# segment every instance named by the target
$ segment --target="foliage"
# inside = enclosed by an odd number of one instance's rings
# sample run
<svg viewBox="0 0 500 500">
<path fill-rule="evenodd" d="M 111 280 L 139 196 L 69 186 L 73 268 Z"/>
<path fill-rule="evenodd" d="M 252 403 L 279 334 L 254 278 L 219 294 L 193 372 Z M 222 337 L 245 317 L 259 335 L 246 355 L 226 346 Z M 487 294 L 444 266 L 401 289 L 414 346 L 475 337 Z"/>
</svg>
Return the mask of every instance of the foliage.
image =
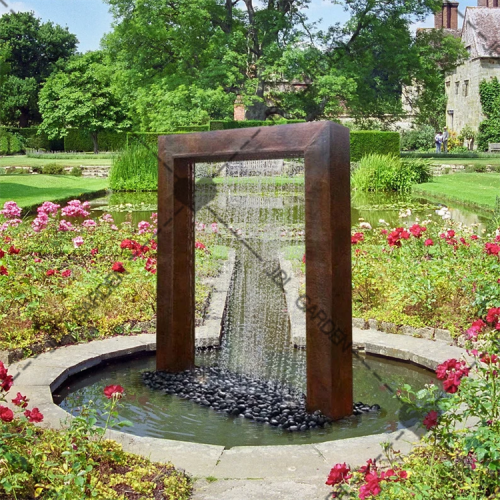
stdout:
<svg viewBox="0 0 500 500">
<path fill-rule="evenodd" d="M 88 219 L 89 204 L 72 201 L 64 208 L 48 203 L 42 205 L 35 220 L 20 221 L 18 208 L 10 202 L 4 206 L 16 208 L 6 212 L 5 222 L 0 225 L 0 317 L 2 324 L 0 335 L 0 347 L 5 349 L 24 348 L 25 355 L 35 343 L 44 347 L 46 341 L 57 343 L 64 339 L 79 342 L 116 334 L 133 332 L 136 322 L 152 320 L 156 310 L 156 242 L 153 237 L 156 227 L 156 214 L 148 221 L 141 220 L 132 224 L 132 213 L 128 214 L 122 224 L 115 224 L 113 218 L 120 214 L 106 214 L 95 221 Z M 208 277 L 216 277 L 227 254 L 217 250 L 218 234 L 213 227 L 208 232 L 199 228 L 199 237 L 207 249 L 197 253 L 196 262 L 196 322 L 200 322 L 212 288 L 205 281 Z"/>
<path fill-rule="evenodd" d="M 76 177 L 81 177 L 83 174 L 82 168 L 77 166 L 73 166 L 69 174 Z"/>
<path fill-rule="evenodd" d="M 95 153 L 98 153 L 98 134 L 103 131 L 110 130 L 120 130 L 128 127 L 129 122 L 124 119 L 123 108 L 117 97 L 111 82 L 112 71 L 105 63 L 103 53 L 96 51 L 72 58 L 63 71 L 58 72 L 50 76 L 40 93 L 39 105 L 43 119 L 40 129 L 47 133 L 49 137 L 65 137 L 68 133 L 68 128 L 78 128 L 88 132 L 92 139 Z"/>
<path fill-rule="evenodd" d="M 76 52 L 77 38 L 66 29 L 49 22 L 43 23 L 31 12 L 5 13 L 0 19 L 0 55 L 0 60 L 4 66 L 8 64 L 9 70 L 0 87 L 0 119 L 2 123 L 24 127 L 39 121 L 38 96 L 43 82 L 49 77 L 51 73 Z"/>
<path fill-rule="evenodd" d="M 489 143 L 500 143 L 500 83 L 497 76 L 488 81 L 484 79 L 480 84 L 479 92 L 482 109 L 486 119 L 480 123 L 479 127 L 478 142 L 478 149 L 482 151 L 487 151 Z"/>
<path fill-rule="evenodd" d="M 157 189 L 158 185 L 158 161 L 156 144 L 149 147 L 139 143 L 138 142 L 129 143 L 129 147 L 114 159 L 109 178 L 110 186 L 114 191 L 152 191 Z M 155 135 L 150 137 L 156 137 Z"/>
<path fill-rule="evenodd" d="M 450 359 L 438 366 L 436 372 L 437 378 L 443 381 L 443 390 L 433 383 L 416 392 L 408 385 L 404 385 L 396 394 L 406 408 L 420 414 L 422 425 L 428 431 L 419 445 L 406 457 L 402 457 L 389 447 L 385 449 L 391 468 L 384 472 L 371 460 L 362 468 L 352 471 L 344 464 L 338 464 L 332 469 L 327 483 L 343 493 L 342 498 L 372 498 L 372 495 L 384 500 L 425 498 L 431 500 L 450 498 L 462 500 L 498 498 L 498 472 L 500 468 L 500 405 L 498 383 L 500 346 L 495 328 L 498 323 L 499 308 L 486 311 L 483 319 L 475 320 L 467 331 L 469 352 L 474 358 L 470 367 L 465 360 Z"/>
<path fill-rule="evenodd" d="M 51 163 L 44 165 L 42 169 L 42 173 L 46 175 L 60 175 L 64 174 L 64 169 L 63 165 L 55 163 Z"/>
<path fill-rule="evenodd" d="M 92 138 L 89 132 L 85 130 L 75 129 L 69 129 L 64 137 L 64 152 L 94 152 L 94 147 Z M 125 148 L 126 144 L 126 133 L 112 130 L 107 131 L 102 131 L 97 134 L 97 139 L 100 150 L 110 152 L 119 151 Z"/>
<path fill-rule="evenodd" d="M 352 184 L 355 189 L 361 191 L 385 191 L 410 192 L 413 184 L 417 184 L 427 182 L 431 176 L 430 171 L 430 163 L 423 159 L 411 159 L 403 160 L 398 157 L 390 155 L 371 154 L 363 157 L 360 162 L 358 167 L 354 172 L 352 178 Z"/>
<path fill-rule="evenodd" d="M 426 150 L 434 144 L 435 134 L 435 129 L 429 125 L 424 125 L 401 133 L 401 147 L 402 151 L 413 151 Z"/>
<path fill-rule="evenodd" d="M 398 132 L 372 131 L 351 131 L 350 134 L 351 156 L 351 161 L 358 161 L 363 157 L 370 154 L 393 155 L 399 156 L 400 152 L 400 136 Z"/>
<path fill-rule="evenodd" d="M 98 410 L 90 404 L 81 409 L 80 415 L 65 422 L 61 430 L 41 429 L 33 424 L 44 420 L 44 415 L 36 408 L 28 408 L 29 399 L 19 393 L 13 398 L 15 392 L 8 392 L 9 398 L 15 406 L 15 412 L 1 405 L 0 440 L 0 493 L 5 499 L 36 498 L 66 500 L 77 498 L 90 498 L 123 499 L 140 497 L 144 499 L 167 498 L 188 499 L 191 491 L 190 481 L 183 473 L 177 472 L 171 464 L 158 464 L 144 458 L 124 452 L 121 446 L 112 441 L 103 439 L 108 428 L 133 425 L 126 421 L 119 421 L 117 409 L 120 399 L 127 396 L 121 386 L 114 385 L 104 388 L 104 393 L 110 401 Z M 6 392 L 12 384 L 12 378 L 1 363 L 3 381 L 0 400 L 6 403 Z M 102 428 L 95 427 L 98 414 L 105 418 L 106 425 Z"/>
<path fill-rule="evenodd" d="M 0 155 L 18 154 L 24 150 L 24 146 L 25 142 L 24 138 L 20 135 L 12 132 L 5 128 L 0 128 Z"/>
</svg>

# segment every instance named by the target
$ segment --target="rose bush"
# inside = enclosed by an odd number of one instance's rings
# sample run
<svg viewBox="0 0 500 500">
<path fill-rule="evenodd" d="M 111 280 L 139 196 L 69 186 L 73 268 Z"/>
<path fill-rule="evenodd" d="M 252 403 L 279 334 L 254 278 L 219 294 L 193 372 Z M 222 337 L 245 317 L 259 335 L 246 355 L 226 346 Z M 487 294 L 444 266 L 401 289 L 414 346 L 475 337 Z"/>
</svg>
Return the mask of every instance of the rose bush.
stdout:
<svg viewBox="0 0 500 500">
<path fill-rule="evenodd" d="M 491 308 L 483 319 L 474 320 L 468 330 L 470 338 L 467 342 L 469 358 L 465 360 L 450 359 L 437 367 L 436 374 L 442 385 L 430 384 L 416 393 L 409 385 L 403 386 L 396 395 L 405 405 L 421 416 L 421 422 L 427 431 L 420 444 L 407 456 L 403 457 L 386 448 L 389 470 L 374 467 L 372 460 L 365 466 L 353 471 L 345 464 L 335 465 L 326 483 L 334 487 L 334 494 L 342 492 L 347 498 L 414 499 L 443 499 L 450 498 L 462 500 L 499 498 L 500 482 L 500 344 L 498 336 L 499 308 Z"/>
<path fill-rule="evenodd" d="M 472 317 L 483 316 L 490 307 L 500 307 L 500 235 L 480 231 L 477 226 L 468 227 L 447 219 L 435 221 L 428 220 L 414 223 L 401 223 L 400 227 L 391 229 L 381 220 L 381 227 L 370 229 L 353 228 L 351 235 L 352 255 L 353 317 L 377 320 L 416 327 L 448 328 L 455 336 L 463 335 Z M 296 259 L 293 265 L 301 277 L 301 293 L 305 293 L 305 257 L 301 265 L 302 251 L 293 251 L 291 259 Z M 401 216 L 408 217 L 404 211 Z"/>
<path fill-rule="evenodd" d="M 96 220 L 89 219 L 89 203 L 72 200 L 64 207 L 47 201 L 41 205 L 34 220 L 20 221 L 21 209 L 13 202 L 7 202 L 0 214 L 0 321 L 2 328 L 0 335 L 0 349 L 22 347 L 28 355 L 32 345 L 51 343 L 55 346 L 64 337 L 66 342 L 87 340 L 102 336 L 132 332 L 136 323 L 154 319 L 156 304 L 156 213 L 147 221 L 142 221 L 135 227 L 128 221 L 117 227 L 111 215 L 105 214 Z M 218 246 L 218 232 L 213 228 L 197 234 L 199 246 L 204 251 L 196 251 L 196 322 L 201 322 L 208 303 L 211 290 L 205 279 L 217 275 L 227 254 L 224 247 Z"/>
<path fill-rule="evenodd" d="M 0 361 L 0 402 L 14 405 L 15 411 L 6 406 L 0 405 L 0 497 L 7 500 L 34 499 L 70 500 L 87 498 L 110 499 L 108 500 L 175 498 L 181 500 L 189 498 L 191 490 L 190 480 L 183 474 L 175 470 L 171 464 L 157 464 L 141 457 L 125 453 L 117 443 L 104 439 L 106 428 L 121 427 L 130 423 L 118 420 L 117 406 L 125 390 L 119 385 L 112 385 L 103 389 L 110 401 L 101 411 L 106 418 L 105 428 L 95 427 L 97 410 L 90 405 L 82 408 L 81 414 L 57 431 L 37 427 L 33 424 L 43 422 L 43 415 L 38 408 L 28 408 L 29 399 L 18 391 L 15 397 L 9 390 L 12 386 L 12 379 L 4 365 Z"/>
</svg>

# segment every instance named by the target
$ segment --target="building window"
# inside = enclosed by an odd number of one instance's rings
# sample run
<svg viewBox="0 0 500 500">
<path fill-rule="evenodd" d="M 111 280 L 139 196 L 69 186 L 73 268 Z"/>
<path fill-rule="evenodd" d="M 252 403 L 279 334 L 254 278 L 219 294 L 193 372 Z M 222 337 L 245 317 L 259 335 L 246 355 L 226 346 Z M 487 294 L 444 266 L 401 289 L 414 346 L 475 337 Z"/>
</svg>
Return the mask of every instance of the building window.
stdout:
<svg viewBox="0 0 500 500">
<path fill-rule="evenodd" d="M 455 91 L 456 95 L 458 95 L 459 94 L 460 82 L 455 82 L 455 88 L 456 86 Z"/>
<path fill-rule="evenodd" d="M 466 97 L 468 96 L 468 93 L 469 81 L 467 80 L 463 82 L 463 96 Z"/>
</svg>

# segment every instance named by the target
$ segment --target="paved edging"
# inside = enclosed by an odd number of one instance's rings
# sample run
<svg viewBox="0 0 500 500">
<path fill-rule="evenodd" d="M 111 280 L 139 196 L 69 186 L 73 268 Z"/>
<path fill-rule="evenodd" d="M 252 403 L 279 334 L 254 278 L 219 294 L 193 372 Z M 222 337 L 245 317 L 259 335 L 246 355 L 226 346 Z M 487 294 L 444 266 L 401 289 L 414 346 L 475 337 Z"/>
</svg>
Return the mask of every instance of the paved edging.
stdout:
<svg viewBox="0 0 500 500">
<path fill-rule="evenodd" d="M 312 445 L 257 446 L 236 447 L 226 450 L 221 446 L 201 444 L 134 436 L 116 431 L 108 431 L 108 436 L 122 444 L 125 450 L 146 456 L 158 461 L 170 461 L 195 476 L 239 479 L 250 478 L 324 478 L 332 464 L 341 461 L 356 466 L 380 454 L 382 442 L 392 441 L 402 452 L 408 452 L 418 437 L 412 428 L 402 431 L 333 441 Z M 62 421 L 72 418 L 68 413 L 53 403 L 52 392 L 70 376 L 111 359 L 156 349 L 155 334 L 142 334 L 137 336 L 117 337 L 64 347 L 10 365 L 9 371 L 14 377 L 15 383 L 11 391 L 12 396 L 20 392 L 29 398 L 32 406 L 38 407 L 45 417 L 43 425 L 60 429 Z M 381 355 L 403 360 L 408 360 L 432 370 L 440 363 L 451 357 L 459 358 L 466 351 L 443 343 L 354 328 L 354 345 L 368 353 Z"/>
</svg>

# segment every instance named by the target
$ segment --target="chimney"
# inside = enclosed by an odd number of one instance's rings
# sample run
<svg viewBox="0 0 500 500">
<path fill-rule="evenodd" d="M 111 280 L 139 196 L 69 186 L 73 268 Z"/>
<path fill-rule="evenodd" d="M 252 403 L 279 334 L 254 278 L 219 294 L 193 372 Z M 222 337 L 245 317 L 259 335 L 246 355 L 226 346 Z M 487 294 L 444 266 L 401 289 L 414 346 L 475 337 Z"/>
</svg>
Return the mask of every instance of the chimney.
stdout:
<svg viewBox="0 0 500 500">
<path fill-rule="evenodd" d="M 444 28 L 445 29 L 458 30 L 458 11 L 459 3 L 448 0 L 443 0 L 443 4 L 441 12 L 435 13 L 435 28 L 438 29 Z M 480 2 L 485 2 L 489 0 L 477 0 Z"/>
<path fill-rule="evenodd" d="M 243 103 L 243 101 L 240 95 L 237 95 L 237 96 L 234 103 L 234 120 L 237 121 L 244 121 L 245 119 L 245 107 Z"/>
<path fill-rule="evenodd" d="M 488 0 L 478 0 L 478 7 L 488 7 Z"/>
</svg>

